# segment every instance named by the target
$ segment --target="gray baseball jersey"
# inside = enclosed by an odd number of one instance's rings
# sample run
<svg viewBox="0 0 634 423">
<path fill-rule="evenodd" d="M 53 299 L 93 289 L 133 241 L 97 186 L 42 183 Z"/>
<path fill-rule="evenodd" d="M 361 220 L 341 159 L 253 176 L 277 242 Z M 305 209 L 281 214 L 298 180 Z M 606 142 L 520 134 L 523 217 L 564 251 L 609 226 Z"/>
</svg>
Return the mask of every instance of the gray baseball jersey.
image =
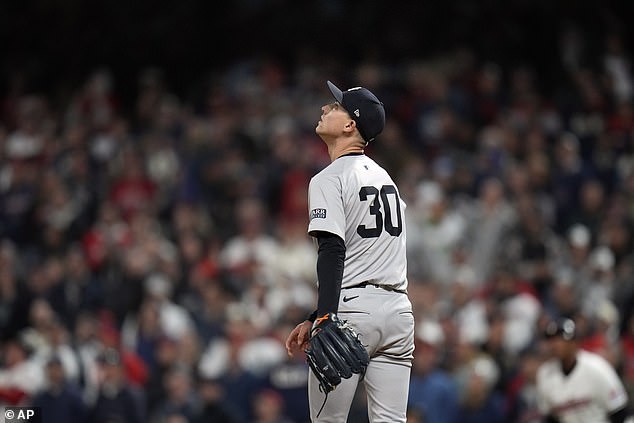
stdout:
<svg viewBox="0 0 634 423">
<path fill-rule="evenodd" d="M 406 206 L 400 197 L 396 184 L 384 169 L 366 155 L 348 155 L 339 158 L 312 178 L 309 187 L 309 199 L 310 221 L 308 231 L 326 231 L 337 235 L 344 240 L 346 248 L 342 288 L 348 288 L 363 282 L 381 285 L 386 285 L 402 290 L 407 289 L 406 237 L 404 213 Z"/>
<path fill-rule="evenodd" d="M 404 213 L 406 205 L 401 199 L 397 187 L 387 172 L 369 157 L 360 154 L 339 157 L 312 179 L 309 186 L 309 207 L 310 215 L 309 232 L 324 231 L 335 234 L 343 239 L 346 247 L 341 297 L 339 301 L 338 316 L 354 326 L 371 359 L 363 379 L 367 394 L 370 422 L 405 423 L 411 364 L 414 347 L 414 320 L 411 304 L 405 292 L 407 288 L 406 236 Z M 309 372 L 309 394 L 312 422 L 342 422 L 346 419 L 360 379 L 359 374 L 343 380 L 326 402 L 315 376 Z M 323 411 L 318 413 L 323 403 Z"/>
<path fill-rule="evenodd" d="M 627 404 L 627 394 L 614 368 L 602 357 L 594 353 L 581 350 L 577 355 L 577 364 L 570 374 L 564 376 L 560 364 L 554 360 L 546 362 L 539 367 L 537 374 L 538 403 L 541 412 L 545 414 L 551 414 L 559 419 L 563 423 L 609 423 L 608 414 L 620 409 Z"/>
</svg>

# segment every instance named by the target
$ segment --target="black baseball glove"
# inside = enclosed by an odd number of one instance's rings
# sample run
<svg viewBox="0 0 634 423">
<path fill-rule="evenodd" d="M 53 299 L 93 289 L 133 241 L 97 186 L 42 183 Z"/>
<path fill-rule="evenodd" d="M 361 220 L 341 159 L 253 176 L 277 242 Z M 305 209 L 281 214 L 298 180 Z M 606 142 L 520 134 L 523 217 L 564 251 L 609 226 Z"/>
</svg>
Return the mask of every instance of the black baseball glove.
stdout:
<svg viewBox="0 0 634 423">
<path fill-rule="evenodd" d="M 358 335 L 346 321 L 342 321 L 333 313 L 329 313 L 317 319 L 311 333 L 308 346 L 305 351 L 308 363 L 318 380 L 322 391 L 327 394 L 336 388 L 342 378 L 346 379 L 355 374 L 364 373 L 370 359 L 367 351 L 360 341 Z"/>
</svg>

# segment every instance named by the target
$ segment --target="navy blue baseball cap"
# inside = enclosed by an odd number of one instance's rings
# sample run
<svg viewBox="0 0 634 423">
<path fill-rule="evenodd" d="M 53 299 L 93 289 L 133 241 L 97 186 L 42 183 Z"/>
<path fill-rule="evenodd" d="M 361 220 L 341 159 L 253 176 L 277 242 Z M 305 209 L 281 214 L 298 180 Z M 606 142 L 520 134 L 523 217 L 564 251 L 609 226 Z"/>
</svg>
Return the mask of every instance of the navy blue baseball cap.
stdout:
<svg viewBox="0 0 634 423">
<path fill-rule="evenodd" d="M 336 86 L 331 81 L 327 81 L 327 85 L 334 97 L 350 115 L 356 123 L 356 126 L 364 140 L 367 142 L 373 141 L 383 130 L 385 125 L 385 111 L 383 103 L 368 89 L 361 87 L 356 87 L 343 91 Z"/>
</svg>

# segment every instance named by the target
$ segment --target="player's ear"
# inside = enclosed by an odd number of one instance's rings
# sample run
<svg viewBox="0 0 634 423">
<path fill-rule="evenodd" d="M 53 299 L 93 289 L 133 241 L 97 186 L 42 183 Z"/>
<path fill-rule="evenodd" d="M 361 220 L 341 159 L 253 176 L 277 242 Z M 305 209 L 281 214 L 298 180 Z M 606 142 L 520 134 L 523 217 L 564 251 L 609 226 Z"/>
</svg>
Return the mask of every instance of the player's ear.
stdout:
<svg viewBox="0 0 634 423">
<path fill-rule="evenodd" d="M 353 132 L 356 128 L 356 122 L 352 119 L 348 121 L 344 127 L 344 131 L 347 132 Z"/>
</svg>

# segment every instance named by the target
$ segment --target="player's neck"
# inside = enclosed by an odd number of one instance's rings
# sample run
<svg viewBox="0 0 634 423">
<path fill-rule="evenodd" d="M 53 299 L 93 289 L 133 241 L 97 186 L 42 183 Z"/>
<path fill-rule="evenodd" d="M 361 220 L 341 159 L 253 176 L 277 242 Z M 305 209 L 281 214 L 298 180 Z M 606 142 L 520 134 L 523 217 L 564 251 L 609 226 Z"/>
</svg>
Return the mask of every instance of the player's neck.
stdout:
<svg viewBox="0 0 634 423">
<path fill-rule="evenodd" d="M 564 358 L 561 362 L 562 371 L 566 376 L 570 374 L 574 369 L 577 363 L 576 353 L 575 355 Z"/>
<path fill-rule="evenodd" d="M 338 158 L 348 154 L 364 154 L 364 148 L 357 144 L 341 143 L 333 143 L 328 145 L 329 156 L 332 162 Z"/>
</svg>

